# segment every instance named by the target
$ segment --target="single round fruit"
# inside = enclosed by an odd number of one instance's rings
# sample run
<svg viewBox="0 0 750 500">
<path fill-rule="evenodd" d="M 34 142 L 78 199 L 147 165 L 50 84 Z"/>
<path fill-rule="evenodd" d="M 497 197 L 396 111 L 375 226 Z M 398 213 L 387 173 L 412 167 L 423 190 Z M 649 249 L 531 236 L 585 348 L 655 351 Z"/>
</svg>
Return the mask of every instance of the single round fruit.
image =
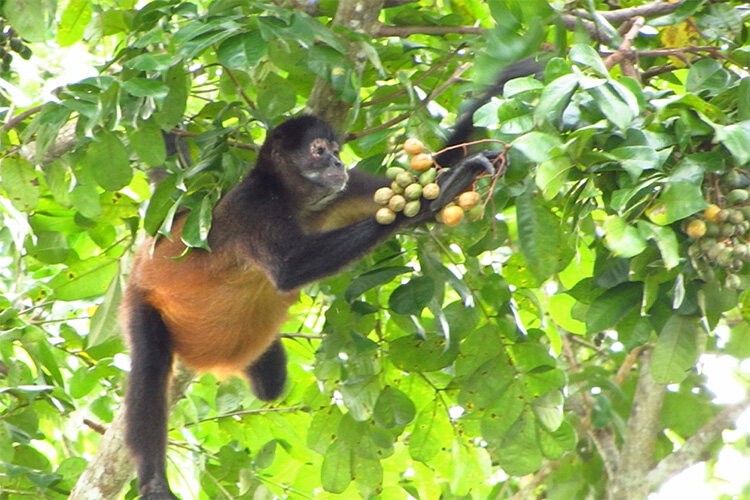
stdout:
<svg viewBox="0 0 750 500">
<path fill-rule="evenodd" d="M 391 184 L 391 186 L 390 186 L 392 190 L 395 194 L 403 194 L 404 188 L 394 180 Z"/>
<path fill-rule="evenodd" d="M 460 194 L 457 199 L 457 202 L 460 207 L 466 211 L 470 210 L 479 203 L 481 198 L 479 194 L 475 191 L 468 191 Z"/>
<path fill-rule="evenodd" d="M 451 227 L 459 224 L 464 217 L 464 210 L 460 206 L 454 205 L 449 205 L 442 209 L 441 214 L 442 222 L 446 225 Z"/>
<path fill-rule="evenodd" d="M 395 179 L 395 182 L 399 185 L 404 188 L 410 184 L 412 184 L 414 180 L 414 176 L 410 173 L 405 171 L 398 174 Z"/>
<path fill-rule="evenodd" d="M 404 195 L 407 200 L 418 200 L 422 196 L 423 188 L 419 183 L 413 183 L 405 187 L 404 191 Z"/>
<path fill-rule="evenodd" d="M 387 187 L 382 187 L 375 191 L 374 196 L 373 194 L 373 199 L 377 204 L 382 205 L 387 205 L 390 200 L 395 194 L 391 188 Z"/>
<path fill-rule="evenodd" d="M 434 167 L 428 169 L 422 173 L 419 177 L 419 183 L 424 186 L 434 182 L 437 176 L 437 171 Z"/>
<path fill-rule="evenodd" d="M 403 210 L 406 203 L 406 199 L 401 195 L 395 195 L 388 201 L 388 208 L 395 212 L 399 212 Z"/>
<path fill-rule="evenodd" d="M 411 158 L 410 163 L 411 168 L 419 172 L 425 171 L 429 169 L 433 164 L 433 160 L 431 155 L 424 153 L 419 154 L 415 155 Z"/>
<path fill-rule="evenodd" d="M 422 153 L 424 149 L 424 145 L 421 141 L 415 138 L 409 138 L 404 142 L 403 147 L 404 151 L 408 154 L 412 155 L 416 155 Z"/>
<path fill-rule="evenodd" d="M 716 219 L 714 219 L 718 222 L 723 222 L 727 221 L 729 217 L 730 211 L 726 209 L 720 209 L 716 214 Z"/>
<path fill-rule="evenodd" d="M 394 166 L 393 167 L 389 167 L 386 171 L 386 176 L 390 179 L 395 179 L 399 173 L 406 171 L 401 167 L 395 166 Z"/>
<path fill-rule="evenodd" d="M 732 204 L 736 204 L 744 202 L 750 200 L 750 193 L 745 189 L 736 188 L 730 191 L 727 195 L 727 200 Z"/>
<path fill-rule="evenodd" d="M 714 204 L 710 204 L 704 211 L 704 217 L 707 221 L 716 222 L 718 221 L 718 214 L 721 210 L 720 207 Z"/>
<path fill-rule="evenodd" d="M 483 205 L 479 204 L 471 208 L 467 213 L 467 218 L 472 222 L 480 220 L 484 217 L 485 209 Z"/>
<path fill-rule="evenodd" d="M 725 288 L 733 290 L 740 289 L 742 285 L 742 280 L 738 275 L 734 274 L 727 274 L 725 282 Z"/>
<path fill-rule="evenodd" d="M 707 229 L 706 224 L 702 219 L 694 219 L 687 225 L 686 232 L 689 237 L 693 239 L 698 239 L 702 237 L 706 234 Z"/>
<path fill-rule="evenodd" d="M 733 209 L 729 211 L 728 221 L 733 224 L 739 224 L 743 222 L 744 220 L 744 216 L 740 210 Z"/>
<path fill-rule="evenodd" d="M 396 218 L 396 213 L 390 209 L 386 207 L 382 207 L 376 212 L 375 217 L 377 222 L 381 224 L 386 225 L 390 224 L 394 222 Z"/>
<path fill-rule="evenodd" d="M 410 218 L 416 216 L 420 212 L 421 208 L 421 202 L 418 200 L 413 200 L 406 203 L 404 207 L 403 212 L 405 216 Z"/>
<path fill-rule="evenodd" d="M 436 183 L 429 183 L 423 186 L 422 195 L 425 199 L 430 200 L 434 200 L 439 196 L 440 192 L 440 186 Z"/>
</svg>

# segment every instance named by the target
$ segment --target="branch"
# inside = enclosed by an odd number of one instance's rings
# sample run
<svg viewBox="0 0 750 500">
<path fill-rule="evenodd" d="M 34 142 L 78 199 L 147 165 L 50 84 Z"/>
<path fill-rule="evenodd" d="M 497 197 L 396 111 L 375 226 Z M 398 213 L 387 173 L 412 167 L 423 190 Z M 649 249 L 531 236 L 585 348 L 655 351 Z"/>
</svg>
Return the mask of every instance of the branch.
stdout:
<svg viewBox="0 0 750 500">
<path fill-rule="evenodd" d="M 652 3 L 635 7 L 625 8 L 609 11 L 597 11 L 596 15 L 601 17 L 614 24 L 621 23 L 636 17 L 653 18 L 673 13 L 682 5 L 683 1 L 671 3 L 661 1 L 657 1 Z M 576 17 L 592 20 L 591 14 L 584 10 L 574 10 L 571 14 Z"/>
<path fill-rule="evenodd" d="M 623 38 L 623 40 L 617 51 L 612 54 L 605 59 L 604 63 L 607 69 L 611 69 L 616 65 L 625 60 L 632 60 L 634 56 L 632 49 L 632 45 L 640 30 L 645 25 L 645 19 L 642 17 L 636 17 L 633 21 L 628 31 Z M 626 75 L 628 76 L 637 77 L 637 75 Z"/>
<path fill-rule="evenodd" d="M 633 400 L 630 416 L 627 423 L 627 429 L 620 453 L 620 463 L 614 478 L 610 479 L 608 490 L 608 498 L 617 500 L 640 499 L 646 498 L 649 491 L 648 485 L 643 479 L 651 468 L 654 457 L 654 446 L 660 430 L 659 418 L 665 394 L 665 388 L 655 382 L 650 372 L 650 365 L 651 355 L 650 351 L 644 351 L 641 356 L 640 361 L 641 368 Z"/>
<path fill-rule="evenodd" d="M 332 125 L 335 129 L 341 133 L 353 104 L 343 102 L 328 82 L 325 79 L 318 77 L 308 98 L 307 111 L 317 115 Z M 373 0 L 366 2 L 359 0 L 341 0 L 338 5 L 333 24 L 346 27 L 350 30 L 366 34 L 372 34 L 379 24 L 378 18 L 384 4 L 384 0 Z M 348 57 L 352 62 L 356 72 L 361 73 L 368 59 L 365 44 L 361 42 L 352 42 Z"/>
<path fill-rule="evenodd" d="M 419 34 L 441 36 L 448 34 L 482 34 L 486 31 L 484 28 L 472 26 L 421 26 L 417 25 L 413 26 L 392 26 L 380 24 L 372 34 L 376 37 L 400 37 L 404 38 L 415 34 Z"/>
<path fill-rule="evenodd" d="M 702 455 L 705 449 L 720 437 L 722 432 L 734 425 L 737 419 L 742 413 L 750 408 L 750 391 L 741 402 L 726 406 L 726 407 L 685 442 L 680 449 L 661 460 L 645 477 L 645 483 L 653 490 L 681 471 L 703 460 Z"/>
</svg>

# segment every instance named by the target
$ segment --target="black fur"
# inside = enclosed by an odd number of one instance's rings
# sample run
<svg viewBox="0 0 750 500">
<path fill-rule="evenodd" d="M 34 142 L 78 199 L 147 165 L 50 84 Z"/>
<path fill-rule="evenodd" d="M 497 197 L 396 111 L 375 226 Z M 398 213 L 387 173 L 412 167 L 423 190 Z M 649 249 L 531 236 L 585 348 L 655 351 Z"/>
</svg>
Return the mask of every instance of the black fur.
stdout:
<svg viewBox="0 0 750 500">
<path fill-rule="evenodd" d="M 281 342 L 278 338 L 260 358 L 247 368 L 245 372 L 251 384 L 252 389 L 257 398 L 267 402 L 278 398 L 281 394 L 284 388 L 287 376 L 286 363 L 286 354 Z"/>
<path fill-rule="evenodd" d="M 129 312 L 130 343 L 132 364 L 125 400 L 126 408 L 126 442 L 131 450 L 138 465 L 138 473 L 141 497 L 156 500 L 177 498 L 170 492 L 165 476 L 165 452 L 167 437 L 167 408 L 169 377 L 171 373 L 173 358 L 171 342 L 168 330 L 158 311 L 146 303 L 137 289 L 128 289 L 133 305 Z"/>
</svg>

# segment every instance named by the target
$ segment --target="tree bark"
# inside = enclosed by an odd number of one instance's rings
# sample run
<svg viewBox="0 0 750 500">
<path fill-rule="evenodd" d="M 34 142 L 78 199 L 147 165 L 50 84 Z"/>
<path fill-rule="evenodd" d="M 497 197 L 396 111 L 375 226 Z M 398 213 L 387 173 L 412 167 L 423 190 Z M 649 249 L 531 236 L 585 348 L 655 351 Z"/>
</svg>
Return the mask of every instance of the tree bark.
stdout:
<svg viewBox="0 0 750 500">
<path fill-rule="evenodd" d="M 334 24 L 338 24 L 354 31 L 358 31 L 369 34 L 374 34 L 379 27 L 378 18 L 384 4 L 384 0 L 340 0 L 334 20 Z M 329 122 L 339 133 L 343 133 L 351 104 L 342 102 L 328 82 L 318 77 L 308 101 L 307 110 Z M 349 56 L 357 72 L 361 72 L 367 60 L 362 43 L 354 43 L 351 48 Z"/>
</svg>

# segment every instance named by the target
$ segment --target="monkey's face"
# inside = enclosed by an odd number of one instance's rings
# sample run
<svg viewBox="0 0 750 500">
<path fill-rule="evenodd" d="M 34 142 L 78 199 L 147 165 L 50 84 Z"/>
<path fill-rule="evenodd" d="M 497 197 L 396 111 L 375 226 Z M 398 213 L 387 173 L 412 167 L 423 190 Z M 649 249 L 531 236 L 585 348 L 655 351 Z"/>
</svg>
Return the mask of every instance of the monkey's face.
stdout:
<svg viewBox="0 0 750 500">
<path fill-rule="evenodd" d="M 320 189 L 330 194 L 334 194 L 338 193 L 344 189 L 347 183 L 349 177 L 344 163 L 339 159 L 340 147 L 336 142 L 323 138 L 316 138 L 309 142 L 307 154 L 307 161 L 301 164 L 300 171 L 303 177 Z"/>
</svg>

